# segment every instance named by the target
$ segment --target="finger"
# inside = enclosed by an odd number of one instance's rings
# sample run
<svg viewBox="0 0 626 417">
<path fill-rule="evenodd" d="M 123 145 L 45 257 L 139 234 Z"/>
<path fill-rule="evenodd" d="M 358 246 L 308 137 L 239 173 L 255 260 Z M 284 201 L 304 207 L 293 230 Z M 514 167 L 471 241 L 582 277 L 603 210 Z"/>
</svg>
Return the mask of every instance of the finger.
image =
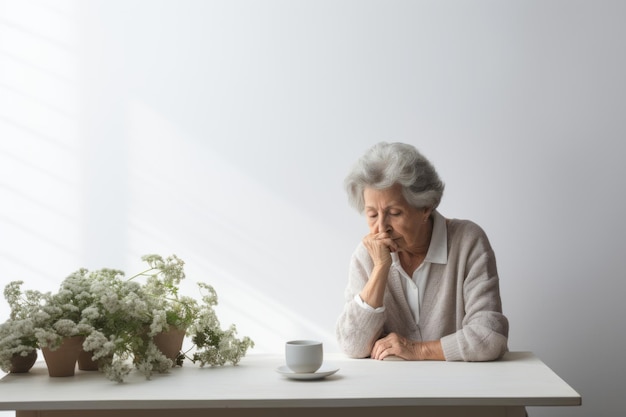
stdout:
<svg viewBox="0 0 626 417">
<path fill-rule="evenodd" d="M 375 344 L 372 350 L 371 358 L 375 359 L 379 359 L 381 354 L 385 349 L 385 344 L 384 339 L 379 339 Z"/>
<path fill-rule="evenodd" d="M 395 240 L 391 239 L 388 239 L 385 241 L 386 245 L 390 251 L 390 252 L 394 252 L 398 251 L 399 247 L 399 246 Z"/>
<path fill-rule="evenodd" d="M 380 360 L 389 355 L 391 353 L 384 353 L 393 348 L 394 344 L 390 335 L 378 340 L 375 344 L 372 354 L 372 358 Z"/>
<path fill-rule="evenodd" d="M 378 356 L 378 353 L 376 348 L 373 348 L 371 353 L 370 356 L 371 359 L 377 360 Z"/>
<path fill-rule="evenodd" d="M 363 243 L 367 245 L 374 246 L 382 247 L 383 246 L 389 246 L 395 243 L 389 237 L 385 237 L 376 235 L 369 234 L 371 235 L 366 235 L 363 239 Z"/>
<path fill-rule="evenodd" d="M 393 344 L 389 344 L 379 353 L 378 358 L 379 360 L 383 360 L 388 357 L 391 356 L 398 356 L 399 352 L 400 352 L 399 347 L 398 345 Z"/>
<path fill-rule="evenodd" d="M 372 359 L 378 359 L 378 358 L 380 354 L 381 347 L 379 342 L 376 342 L 373 347 L 372 350 L 371 355 L 370 355 Z"/>
<path fill-rule="evenodd" d="M 377 238 L 375 239 L 374 239 L 373 243 L 381 249 L 386 250 L 391 252 L 396 251 L 398 247 L 397 243 L 393 240 L 389 238 Z"/>
<path fill-rule="evenodd" d="M 391 250 L 397 250 L 399 246 L 399 240 L 402 238 L 393 238 L 387 233 L 384 233 L 380 234 L 375 237 L 375 241 L 386 246 Z"/>
</svg>

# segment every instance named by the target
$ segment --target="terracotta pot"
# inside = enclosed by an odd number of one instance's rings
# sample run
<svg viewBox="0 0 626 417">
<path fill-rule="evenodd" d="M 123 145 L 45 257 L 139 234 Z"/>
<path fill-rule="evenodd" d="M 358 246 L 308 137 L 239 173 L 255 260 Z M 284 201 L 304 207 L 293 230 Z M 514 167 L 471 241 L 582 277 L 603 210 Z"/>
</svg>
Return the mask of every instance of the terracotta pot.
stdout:
<svg viewBox="0 0 626 417">
<path fill-rule="evenodd" d="M 75 373 L 76 363 L 81 350 L 82 350 L 82 344 L 84 340 L 84 336 L 75 336 L 73 337 L 65 338 L 57 349 L 53 350 L 46 347 L 42 348 L 42 352 L 48 368 L 49 377 L 60 377 L 73 376 Z"/>
<path fill-rule="evenodd" d="M 96 371 L 100 370 L 101 366 L 111 363 L 113 359 L 113 355 L 108 356 L 101 358 L 96 361 L 92 359 L 94 352 L 88 352 L 81 348 L 78 358 L 78 369 L 84 371 Z"/>
<path fill-rule="evenodd" d="M 181 351 L 186 331 L 177 328 L 171 327 L 170 330 L 158 334 L 153 337 L 154 343 L 165 356 L 175 362 Z"/>
<path fill-rule="evenodd" d="M 92 360 L 93 352 L 89 351 L 90 352 L 86 351 L 81 347 L 78 358 L 78 366 L 79 370 L 90 371 L 96 371 L 99 369 L 97 361 Z"/>
<path fill-rule="evenodd" d="M 14 355 L 11 359 L 11 364 L 10 373 L 25 373 L 30 371 L 37 359 L 38 354 L 36 350 L 32 350 L 27 356 L 23 356 L 19 354 Z"/>
</svg>

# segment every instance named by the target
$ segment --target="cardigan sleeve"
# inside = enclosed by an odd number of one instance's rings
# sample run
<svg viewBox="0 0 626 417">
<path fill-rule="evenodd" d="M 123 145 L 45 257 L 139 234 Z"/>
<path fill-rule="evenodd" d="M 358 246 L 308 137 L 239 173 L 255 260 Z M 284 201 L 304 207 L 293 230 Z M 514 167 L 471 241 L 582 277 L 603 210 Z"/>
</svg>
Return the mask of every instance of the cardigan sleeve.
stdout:
<svg viewBox="0 0 626 417">
<path fill-rule="evenodd" d="M 467 233 L 477 239 L 469 239 L 469 243 L 466 235 L 463 239 L 460 250 L 463 254 L 458 259 L 465 259 L 464 265 L 458 265 L 459 270 L 464 276 L 458 283 L 462 286 L 458 293 L 463 295 L 457 301 L 457 310 L 464 313 L 460 320 L 461 325 L 455 333 L 442 337 L 441 342 L 446 360 L 481 361 L 486 361 L 498 359 L 508 350 L 507 345 L 509 326 L 507 318 L 503 316 L 495 257 L 485 234 L 477 225 Z"/>
<path fill-rule="evenodd" d="M 369 277 L 372 267 L 368 262 L 369 258 L 361 255 L 367 251 L 361 244 L 352 256 L 349 269 L 349 277 L 347 286 L 344 293 L 345 301 L 343 310 L 336 323 L 336 337 L 340 347 L 348 356 L 356 358 L 364 358 L 369 356 L 373 345 L 382 333 L 385 320 L 385 312 L 372 309 L 367 309 L 357 303 L 354 298 L 361 292 Z"/>
</svg>

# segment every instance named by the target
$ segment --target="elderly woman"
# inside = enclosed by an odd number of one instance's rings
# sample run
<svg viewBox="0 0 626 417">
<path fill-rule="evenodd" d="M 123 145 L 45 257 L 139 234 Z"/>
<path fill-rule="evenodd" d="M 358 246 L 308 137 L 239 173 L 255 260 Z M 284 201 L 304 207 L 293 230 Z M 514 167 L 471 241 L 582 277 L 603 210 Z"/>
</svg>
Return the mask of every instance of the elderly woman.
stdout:
<svg viewBox="0 0 626 417">
<path fill-rule="evenodd" d="M 479 226 L 468 220 L 446 219 L 437 210 L 445 187 L 431 163 L 412 146 L 400 143 L 379 143 L 370 149 L 359 160 L 347 177 L 345 183 L 351 205 L 365 215 L 369 230 L 352 255 L 345 297 L 346 302 L 335 328 L 340 347 L 351 357 L 382 359 L 393 356 L 409 360 L 487 361 L 499 358 L 507 351 L 508 322 L 502 312 L 495 256 L 485 233 Z"/>
</svg>

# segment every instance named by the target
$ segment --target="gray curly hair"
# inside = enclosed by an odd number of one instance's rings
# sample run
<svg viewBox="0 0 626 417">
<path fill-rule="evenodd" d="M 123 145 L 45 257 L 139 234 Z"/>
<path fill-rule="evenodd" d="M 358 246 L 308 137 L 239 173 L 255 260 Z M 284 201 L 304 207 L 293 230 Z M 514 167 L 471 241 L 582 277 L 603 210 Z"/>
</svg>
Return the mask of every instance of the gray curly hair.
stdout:
<svg viewBox="0 0 626 417">
<path fill-rule="evenodd" d="M 434 209 L 439 205 L 445 187 L 433 166 L 414 146 L 398 142 L 394 143 L 381 142 L 368 149 L 365 153 L 356 163 L 345 179 L 344 183 L 348 196 L 350 205 L 360 213 L 364 212 L 364 201 L 363 192 L 366 187 L 381 189 L 389 188 L 397 183 L 401 185 L 403 194 L 408 203 L 417 208 L 429 208 Z"/>
</svg>

